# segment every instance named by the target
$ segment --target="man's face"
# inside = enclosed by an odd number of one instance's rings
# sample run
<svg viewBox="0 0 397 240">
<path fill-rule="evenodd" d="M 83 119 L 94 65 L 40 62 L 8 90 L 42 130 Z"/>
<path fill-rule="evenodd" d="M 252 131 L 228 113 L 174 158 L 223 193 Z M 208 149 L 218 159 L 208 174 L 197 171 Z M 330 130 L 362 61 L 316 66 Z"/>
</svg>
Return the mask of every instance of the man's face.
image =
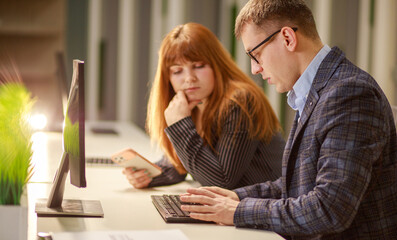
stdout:
<svg viewBox="0 0 397 240">
<path fill-rule="evenodd" d="M 254 48 L 265 39 L 274 34 L 268 41 L 250 53 L 258 62 L 256 62 L 251 56 L 251 70 L 252 74 L 261 74 L 262 78 L 270 84 L 274 84 L 278 92 L 286 92 L 292 89 L 295 82 L 293 75 L 288 68 L 291 58 L 288 58 L 289 53 L 285 47 L 282 32 L 277 31 L 281 29 L 272 29 L 271 33 L 266 33 L 261 29 L 252 23 L 247 23 L 244 27 L 241 36 L 245 51 L 248 52 Z"/>
</svg>

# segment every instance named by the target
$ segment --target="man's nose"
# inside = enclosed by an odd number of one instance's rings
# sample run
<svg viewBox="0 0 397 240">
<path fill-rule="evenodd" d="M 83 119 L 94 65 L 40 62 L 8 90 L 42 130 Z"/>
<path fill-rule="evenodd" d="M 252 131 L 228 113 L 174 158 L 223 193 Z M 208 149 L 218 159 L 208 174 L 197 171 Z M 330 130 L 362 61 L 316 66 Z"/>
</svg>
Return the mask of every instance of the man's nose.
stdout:
<svg viewBox="0 0 397 240">
<path fill-rule="evenodd" d="M 256 61 L 252 60 L 251 61 L 251 73 L 254 75 L 258 74 L 263 71 L 263 69 L 260 64 L 259 65 Z"/>
</svg>

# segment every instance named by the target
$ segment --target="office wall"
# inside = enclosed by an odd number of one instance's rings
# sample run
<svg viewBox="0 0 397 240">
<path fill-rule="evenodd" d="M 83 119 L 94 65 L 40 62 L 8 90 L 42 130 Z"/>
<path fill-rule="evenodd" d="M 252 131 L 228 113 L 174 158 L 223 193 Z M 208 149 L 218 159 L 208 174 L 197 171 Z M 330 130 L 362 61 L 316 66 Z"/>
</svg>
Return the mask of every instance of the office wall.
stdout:
<svg viewBox="0 0 397 240">
<path fill-rule="evenodd" d="M 72 60 L 75 59 L 86 60 L 87 54 L 87 20 L 88 1 L 72 0 L 67 1 L 66 18 L 66 52 L 64 53 L 66 62 L 65 63 L 67 71 L 66 70 L 67 79 L 70 83 L 72 76 Z"/>
<path fill-rule="evenodd" d="M 114 85 L 105 88 L 100 92 L 91 90 L 89 102 L 91 112 L 88 118 L 95 119 L 113 119 L 133 121 L 143 128 L 146 115 L 146 104 L 151 82 L 154 76 L 157 63 L 157 51 L 162 38 L 170 29 L 179 24 L 191 21 L 202 23 L 214 32 L 225 46 L 234 56 L 239 66 L 250 75 L 249 61 L 245 55 L 240 41 L 236 41 L 233 34 L 234 19 L 238 11 L 248 0 L 120 0 L 116 1 L 102 0 L 89 0 L 88 28 L 88 61 L 96 63 L 95 57 L 99 58 L 98 48 L 91 45 L 97 45 L 101 38 L 105 38 L 109 41 L 116 41 L 114 50 L 115 61 L 110 61 L 102 68 L 110 68 L 113 63 L 117 65 L 115 73 L 111 76 L 99 76 L 98 63 L 89 71 L 91 86 L 95 86 L 102 77 L 111 78 L 102 80 Z M 397 51 L 395 46 L 397 29 L 396 22 L 397 7 L 395 0 L 307 0 L 308 5 L 313 11 L 322 41 L 331 46 L 339 46 L 350 60 L 372 74 L 383 88 L 392 104 L 396 104 L 395 93 Z M 264 85 L 261 79 L 253 76 L 254 81 L 263 87 L 284 127 L 287 134 L 295 113 L 287 107 L 285 94 L 280 94 L 276 92 L 273 86 Z M 107 23 L 108 28 L 117 29 L 117 37 L 113 38 L 94 31 L 105 31 L 97 24 L 108 17 L 103 16 L 103 7 L 110 8 L 109 4 L 115 4 L 112 11 L 106 14 L 117 14 L 117 20 Z M 98 101 L 114 102 L 106 106 L 104 110 L 98 111 Z"/>
</svg>

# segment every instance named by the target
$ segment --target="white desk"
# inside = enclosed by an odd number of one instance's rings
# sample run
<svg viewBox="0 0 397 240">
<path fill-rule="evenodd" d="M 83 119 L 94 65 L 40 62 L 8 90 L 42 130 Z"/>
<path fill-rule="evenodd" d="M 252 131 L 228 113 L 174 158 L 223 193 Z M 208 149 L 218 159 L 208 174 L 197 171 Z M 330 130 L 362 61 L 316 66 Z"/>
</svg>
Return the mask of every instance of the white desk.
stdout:
<svg viewBox="0 0 397 240">
<path fill-rule="evenodd" d="M 104 211 L 104 218 L 37 218 L 34 209 L 35 199 L 40 198 L 47 198 L 51 187 L 51 183 L 61 155 L 61 134 L 47 133 L 36 137 L 34 145 L 35 150 L 33 160 L 36 166 L 35 174 L 28 186 L 29 216 L 29 240 L 36 240 L 36 232 L 93 231 L 102 230 L 106 231 L 117 230 L 146 230 L 179 229 L 191 240 L 198 239 L 214 240 L 225 239 L 284 239 L 277 234 L 268 231 L 249 229 L 240 229 L 230 226 L 221 226 L 214 224 L 166 224 L 151 202 L 150 195 L 157 194 L 177 194 L 184 193 L 186 188 L 199 186 L 196 182 L 186 181 L 176 185 L 143 190 L 138 190 L 131 187 L 118 167 L 87 166 L 87 188 L 79 189 L 71 185 L 67 179 L 64 199 L 70 198 L 90 200 L 100 200 Z M 116 126 L 120 131 L 119 136 L 106 135 L 94 136 L 87 131 L 86 138 L 86 156 L 107 156 L 125 147 L 132 147 L 150 160 L 155 161 L 161 156 L 161 152 L 152 150 L 149 140 L 145 133 L 132 125 L 124 123 Z"/>
</svg>

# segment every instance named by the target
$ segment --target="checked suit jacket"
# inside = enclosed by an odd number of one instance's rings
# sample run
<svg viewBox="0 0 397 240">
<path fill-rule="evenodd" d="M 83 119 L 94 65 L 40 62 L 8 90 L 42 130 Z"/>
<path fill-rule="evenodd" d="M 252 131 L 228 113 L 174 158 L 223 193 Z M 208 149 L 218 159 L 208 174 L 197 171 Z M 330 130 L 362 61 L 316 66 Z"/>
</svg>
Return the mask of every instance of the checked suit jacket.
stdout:
<svg viewBox="0 0 397 240">
<path fill-rule="evenodd" d="M 247 227 L 272 230 L 289 239 L 397 239 L 397 171 L 396 156 L 397 144 L 396 131 L 390 106 L 383 92 L 373 78 L 347 60 L 341 50 L 334 47 L 320 65 L 307 98 L 305 106 L 301 116 L 296 118 L 284 151 L 282 170 L 282 177 L 273 182 L 262 183 L 241 188 L 235 190 L 241 201 L 236 210 L 233 223 L 238 227 Z"/>
</svg>

